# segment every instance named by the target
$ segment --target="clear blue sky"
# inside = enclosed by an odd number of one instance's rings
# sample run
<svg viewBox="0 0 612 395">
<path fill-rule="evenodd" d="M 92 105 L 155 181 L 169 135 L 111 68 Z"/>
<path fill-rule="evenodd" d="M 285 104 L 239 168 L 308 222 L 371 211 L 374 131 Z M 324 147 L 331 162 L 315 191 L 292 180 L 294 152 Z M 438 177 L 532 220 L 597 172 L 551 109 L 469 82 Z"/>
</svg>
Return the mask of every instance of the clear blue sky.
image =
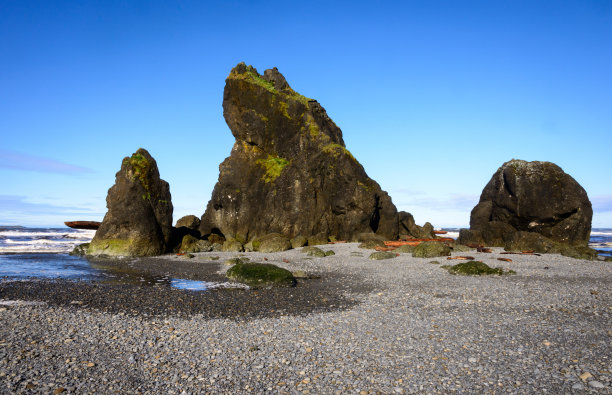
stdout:
<svg viewBox="0 0 612 395">
<path fill-rule="evenodd" d="M 221 106 L 224 81 L 232 67 L 242 60 L 262 71 L 276 65 L 296 91 L 319 101 L 342 130 L 347 147 L 400 208 L 413 213 L 418 223 L 431 222 L 437 227 L 469 225 L 469 213 L 492 174 L 505 161 L 513 159 L 553 161 L 575 178 L 586 190 L 595 208 L 593 227 L 612 227 L 612 2 L 608 1 L 305 1 L 2 1 L 0 10 L 0 224 L 59 225 L 66 220 L 101 220 L 106 210 L 105 197 L 123 158 L 143 146 L 156 158 L 162 178 L 170 183 L 176 219 L 186 214 L 202 215 L 218 176 L 218 166 L 229 154 L 234 140 L 223 119 Z"/>
</svg>

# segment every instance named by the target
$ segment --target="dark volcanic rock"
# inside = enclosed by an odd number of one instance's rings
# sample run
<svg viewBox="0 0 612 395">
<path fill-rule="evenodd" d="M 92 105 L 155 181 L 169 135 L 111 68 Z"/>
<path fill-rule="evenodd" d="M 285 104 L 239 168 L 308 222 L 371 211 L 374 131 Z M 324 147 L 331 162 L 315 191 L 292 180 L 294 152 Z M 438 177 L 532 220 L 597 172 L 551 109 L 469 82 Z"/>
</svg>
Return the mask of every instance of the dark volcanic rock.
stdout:
<svg viewBox="0 0 612 395">
<path fill-rule="evenodd" d="M 236 140 L 230 155 L 220 166 L 219 179 L 202 219 L 201 234 L 221 233 L 225 236 L 247 241 L 271 233 L 279 233 L 290 239 L 296 236 L 324 234 L 337 240 L 355 240 L 360 233 L 372 232 L 394 240 L 398 235 L 398 222 L 397 211 L 388 194 L 373 180 L 369 178 L 363 168 L 345 147 L 341 131 L 328 116 L 320 104 L 293 91 L 285 79 L 276 69 L 266 70 L 262 77 L 253 67 L 241 63 L 234 68 L 227 79 L 223 99 L 224 117 Z"/>
<path fill-rule="evenodd" d="M 414 238 L 435 238 L 434 230 L 433 226 L 428 222 L 425 223 L 423 227 L 416 225 L 414 218 L 410 213 L 404 211 L 398 212 L 399 226 L 399 236 L 410 236 Z"/>
<path fill-rule="evenodd" d="M 181 218 L 177 221 L 176 226 L 177 228 L 182 227 L 184 227 L 195 230 L 198 230 L 201 222 L 199 218 L 194 215 L 188 215 Z"/>
<path fill-rule="evenodd" d="M 123 159 L 120 171 L 116 175 L 116 183 L 108 190 L 107 201 L 108 210 L 88 249 L 88 255 L 148 256 L 161 254 L 165 252 L 170 240 L 172 232 L 172 217 L 173 207 L 168 183 L 160 179 L 159 173 L 156 162 L 145 149 L 140 148 L 136 153 Z"/>
<path fill-rule="evenodd" d="M 516 249 L 538 246 L 540 251 L 554 251 L 553 244 L 587 247 L 590 235 L 592 214 L 591 204 L 585 191 L 574 179 L 553 163 L 534 161 L 511 160 L 500 167 L 483 190 L 478 204 L 472 211 L 470 221 L 470 230 L 462 230 L 458 242 L 463 244 L 468 243 L 485 243 L 489 245 L 506 246 Z M 522 232 L 533 232 L 545 237 L 529 236 Z"/>
</svg>

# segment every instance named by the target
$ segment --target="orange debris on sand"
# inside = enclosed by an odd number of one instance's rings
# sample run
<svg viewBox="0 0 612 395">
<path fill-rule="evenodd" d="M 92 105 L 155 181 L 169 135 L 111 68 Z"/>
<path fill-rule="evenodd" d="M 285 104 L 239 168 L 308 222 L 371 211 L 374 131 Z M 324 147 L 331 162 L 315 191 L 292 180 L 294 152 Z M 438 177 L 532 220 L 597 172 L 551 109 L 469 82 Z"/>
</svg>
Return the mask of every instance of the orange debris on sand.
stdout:
<svg viewBox="0 0 612 395">
<path fill-rule="evenodd" d="M 403 241 L 384 241 L 385 246 L 391 246 L 398 247 L 404 245 L 410 245 L 415 246 L 423 242 L 435 241 L 436 242 L 447 242 L 454 241 L 454 239 L 450 238 L 437 238 L 433 239 L 429 238 L 418 239 L 414 238 L 415 239 L 407 239 Z"/>
<path fill-rule="evenodd" d="M 374 250 L 379 251 L 392 251 L 396 249 L 398 247 L 384 247 L 378 246 L 374 248 L 376 249 Z"/>
</svg>

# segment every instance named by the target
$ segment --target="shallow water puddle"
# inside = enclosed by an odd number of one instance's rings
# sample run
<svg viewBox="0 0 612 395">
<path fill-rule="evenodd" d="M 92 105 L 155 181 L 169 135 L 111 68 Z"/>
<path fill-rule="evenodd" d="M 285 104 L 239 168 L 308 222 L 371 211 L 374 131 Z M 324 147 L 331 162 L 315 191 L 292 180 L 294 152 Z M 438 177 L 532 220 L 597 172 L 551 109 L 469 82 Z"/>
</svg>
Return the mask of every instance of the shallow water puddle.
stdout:
<svg viewBox="0 0 612 395">
<path fill-rule="evenodd" d="M 220 288 L 249 288 L 241 284 L 225 282 L 210 282 L 154 275 L 141 271 L 130 266 L 128 261 L 125 265 L 117 265 L 102 261 L 90 261 L 83 257 L 72 256 L 64 254 L 39 254 L 0 254 L 0 276 L 9 281 L 35 279 L 59 279 L 96 282 L 101 284 L 144 286 L 165 286 L 181 290 L 196 291 L 205 291 Z"/>
</svg>

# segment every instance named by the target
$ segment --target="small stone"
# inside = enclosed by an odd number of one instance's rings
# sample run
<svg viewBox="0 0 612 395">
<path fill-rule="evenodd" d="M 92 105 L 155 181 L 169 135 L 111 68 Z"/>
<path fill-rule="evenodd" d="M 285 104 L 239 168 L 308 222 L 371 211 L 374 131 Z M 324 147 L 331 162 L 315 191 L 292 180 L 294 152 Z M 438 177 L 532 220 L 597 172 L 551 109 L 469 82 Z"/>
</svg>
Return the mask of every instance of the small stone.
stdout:
<svg viewBox="0 0 612 395">
<path fill-rule="evenodd" d="M 60 387 L 56 388 L 53 392 L 53 394 L 57 394 L 55 395 L 62 393 L 66 391 L 66 389 L 62 387 Z"/>
<path fill-rule="evenodd" d="M 548 347 L 551 346 L 552 343 L 546 340 L 545 340 L 541 343 L 544 345 Z"/>
<path fill-rule="evenodd" d="M 572 386 L 572 389 L 578 390 L 582 390 L 584 387 L 581 383 L 577 383 Z"/>
<path fill-rule="evenodd" d="M 594 388 L 598 388 L 599 389 L 604 388 L 604 386 L 601 382 L 594 380 L 593 380 L 589 382 L 589 385 Z"/>
<path fill-rule="evenodd" d="M 87 367 L 94 367 L 95 365 L 96 364 L 92 362 L 88 362 L 90 363 L 87 363 Z"/>
<path fill-rule="evenodd" d="M 588 372 L 586 372 L 582 374 L 578 377 L 583 381 L 587 381 L 586 380 L 592 377 L 592 375 Z"/>
<path fill-rule="evenodd" d="M 396 257 L 397 255 L 394 253 L 386 251 L 382 251 L 378 252 L 375 252 L 371 254 L 370 253 L 369 259 L 374 260 L 378 260 L 391 259 Z"/>
<path fill-rule="evenodd" d="M 469 359 L 468 357 L 468 362 L 473 363 L 477 363 L 478 360 L 476 358 L 472 357 L 470 357 Z"/>
</svg>

